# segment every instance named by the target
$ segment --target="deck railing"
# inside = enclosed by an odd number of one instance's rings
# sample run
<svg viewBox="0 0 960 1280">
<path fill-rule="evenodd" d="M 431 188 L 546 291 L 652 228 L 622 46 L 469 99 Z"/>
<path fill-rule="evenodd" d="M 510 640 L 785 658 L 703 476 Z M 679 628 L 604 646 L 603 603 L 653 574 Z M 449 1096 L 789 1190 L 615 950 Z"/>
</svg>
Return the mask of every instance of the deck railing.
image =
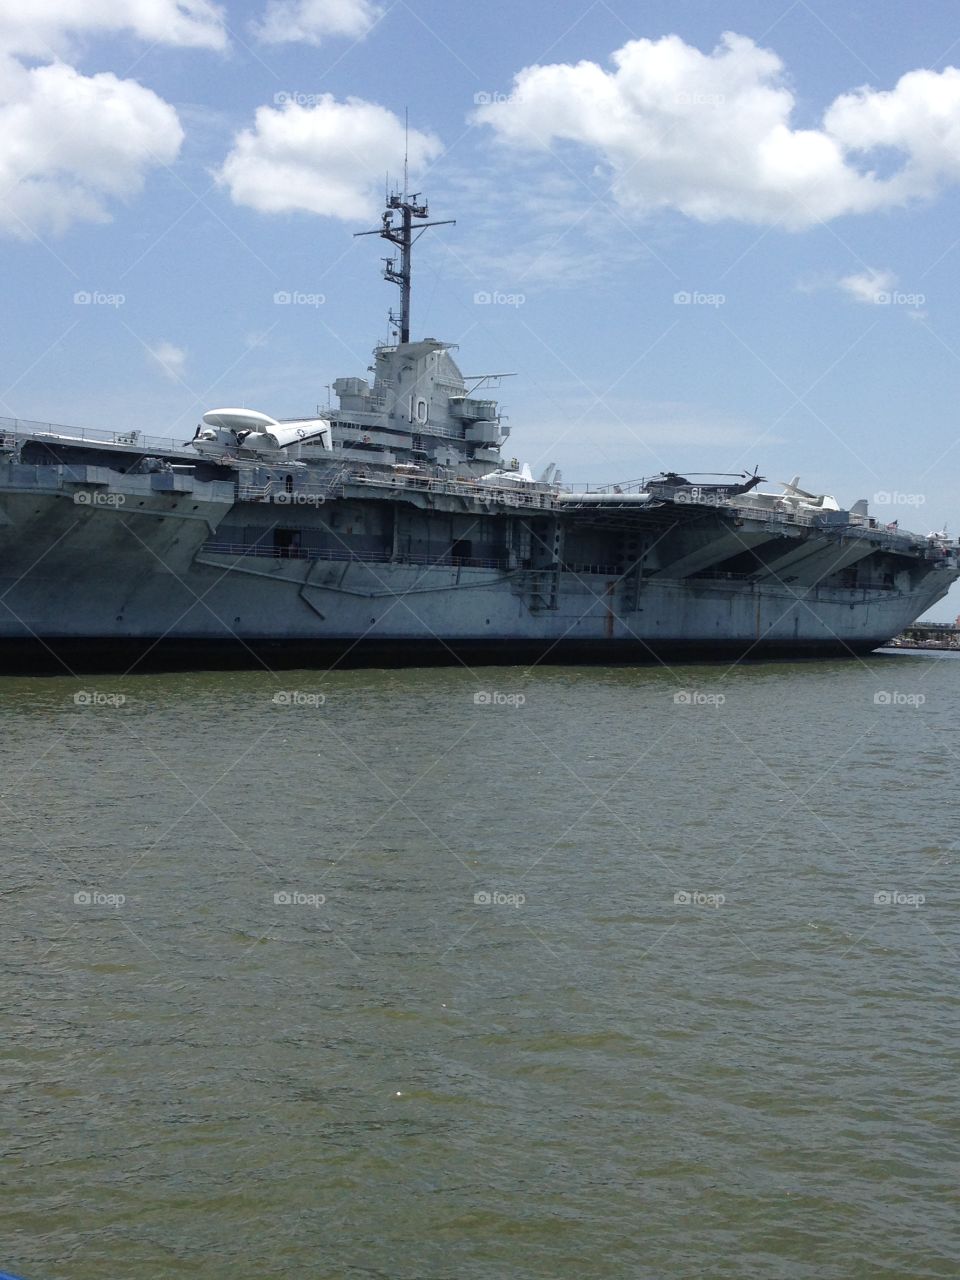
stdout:
<svg viewBox="0 0 960 1280">
<path fill-rule="evenodd" d="M 385 552 L 362 552 L 339 548 L 279 547 L 269 544 L 242 544 L 212 540 L 204 544 L 201 550 L 206 553 L 235 556 L 239 558 L 251 557 L 279 559 L 313 560 L 403 564 L 449 568 L 465 567 L 504 570 L 510 567 L 505 559 L 445 555 L 439 556 L 417 553 L 399 553 L 395 556 Z"/>
<path fill-rule="evenodd" d="M 82 428 L 15 418 L 0 417 L 0 433 L 15 436 L 19 434 L 61 436 L 94 444 L 99 443 L 133 446 L 147 450 L 156 449 L 164 452 L 184 450 L 188 442 L 179 443 L 169 438 L 146 435 L 138 430 L 116 431 L 94 428 Z"/>
<path fill-rule="evenodd" d="M 423 476 L 401 475 L 376 476 L 359 473 L 345 475 L 345 483 L 381 488 L 411 490 L 431 493 L 494 499 L 508 506 L 551 510 L 558 505 L 554 493 L 547 491 L 523 491 L 513 488 L 483 484 L 478 481 L 447 479 Z"/>
</svg>

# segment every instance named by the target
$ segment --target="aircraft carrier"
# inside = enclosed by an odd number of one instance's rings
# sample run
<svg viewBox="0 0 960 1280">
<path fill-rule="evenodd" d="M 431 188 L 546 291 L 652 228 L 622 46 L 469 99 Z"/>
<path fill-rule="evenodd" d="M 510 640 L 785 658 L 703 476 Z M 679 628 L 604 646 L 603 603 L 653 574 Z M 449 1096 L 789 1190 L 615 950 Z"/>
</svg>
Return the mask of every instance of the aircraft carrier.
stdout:
<svg viewBox="0 0 960 1280">
<path fill-rule="evenodd" d="M 121 433 L 0 419 L 0 658 L 4 669 L 120 670 L 171 665 L 281 665 L 671 661 L 863 654 L 883 645 L 943 597 L 960 573 L 958 544 L 942 535 L 920 536 L 877 521 L 862 499 L 845 508 L 832 497 L 803 491 L 797 479 L 766 493 L 759 475 L 705 479 L 671 473 L 584 493 L 567 489 L 553 466 L 538 477 L 504 452 L 509 431 L 493 394 L 502 375 L 464 377 L 447 342 L 410 339 L 412 245 L 432 222 L 419 195 L 394 194 L 375 232 L 392 245 L 384 274 L 402 293 L 392 341 L 376 347 L 368 376 L 342 377 L 332 384 L 340 407 L 289 421 L 243 408 L 211 408 L 187 443 L 151 438 L 135 423 Z"/>
</svg>

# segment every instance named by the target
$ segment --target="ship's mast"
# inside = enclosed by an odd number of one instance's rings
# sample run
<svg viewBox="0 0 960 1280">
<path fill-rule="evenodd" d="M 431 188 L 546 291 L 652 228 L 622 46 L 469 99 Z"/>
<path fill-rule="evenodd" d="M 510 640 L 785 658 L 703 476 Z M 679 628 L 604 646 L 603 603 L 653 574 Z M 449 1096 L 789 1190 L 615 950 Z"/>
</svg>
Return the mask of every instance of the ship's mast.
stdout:
<svg viewBox="0 0 960 1280">
<path fill-rule="evenodd" d="M 412 248 L 423 232 L 430 227 L 456 224 L 454 220 L 427 222 L 429 212 L 427 202 L 420 203 L 419 193 L 406 194 L 406 160 L 404 192 L 388 195 L 380 229 L 355 234 L 356 236 L 379 235 L 400 249 L 399 266 L 396 257 L 385 258 L 384 279 L 401 287 L 401 308 L 399 318 L 390 310 L 390 323 L 399 329 L 399 343 L 408 343 L 410 339 Z"/>
</svg>

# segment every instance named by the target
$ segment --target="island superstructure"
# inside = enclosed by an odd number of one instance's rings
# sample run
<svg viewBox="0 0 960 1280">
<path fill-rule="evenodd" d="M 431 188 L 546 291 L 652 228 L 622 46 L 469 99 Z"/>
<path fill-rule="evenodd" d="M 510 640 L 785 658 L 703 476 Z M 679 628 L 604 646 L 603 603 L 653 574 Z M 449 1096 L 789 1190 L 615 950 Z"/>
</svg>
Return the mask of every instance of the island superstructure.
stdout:
<svg viewBox="0 0 960 1280">
<path fill-rule="evenodd" d="M 344 376 L 332 383 L 339 407 L 284 421 L 243 407 L 208 409 L 192 441 L 178 443 L 146 436 L 137 422 L 121 432 L 0 419 L 0 653 L 8 669 L 243 662 L 328 664 L 535 661 L 630 661 L 859 654 L 881 646 L 941 599 L 960 574 L 957 542 L 885 526 L 859 501 L 846 508 L 793 482 L 767 493 L 758 475 L 703 480 L 672 473 L 583 493 L 566 488 L 552 465 L 537 478 L 514 457 L 504 458 L 509 431 L 494 395 L 501 375 L 465 379 L 448 342 L 410 339 L 411 250 L 430 213 L 420 196 L 391 195 L 378 233 L 400 252 L 384 272 L 402 290 L 394 340 L 376 347 L 368 377 Z"/>
</svg>

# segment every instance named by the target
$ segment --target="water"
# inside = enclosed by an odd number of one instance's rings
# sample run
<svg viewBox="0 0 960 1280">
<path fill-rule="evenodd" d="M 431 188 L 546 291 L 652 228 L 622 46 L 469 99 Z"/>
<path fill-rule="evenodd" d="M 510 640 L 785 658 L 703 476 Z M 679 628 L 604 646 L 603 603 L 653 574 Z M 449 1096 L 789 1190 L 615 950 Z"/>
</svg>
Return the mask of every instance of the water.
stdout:
<svg viewBox="0 0 960 1280">
<path fill-rule="evenodd" d="M 216 674 L 0 681 L 0 839 L 2 843 L 3 1179 L 0 1263 L 34 1280 L 389 1278 L 393 1280 L 717 1277 L 765 1280 L 955 1277 L 960 1269 L 955 1193 L 958 1140 L 958 918 L 956 793 L 960 675 L 955 655 L 899 655 L 842 663 L 686 668 Z"/>
</svg>

